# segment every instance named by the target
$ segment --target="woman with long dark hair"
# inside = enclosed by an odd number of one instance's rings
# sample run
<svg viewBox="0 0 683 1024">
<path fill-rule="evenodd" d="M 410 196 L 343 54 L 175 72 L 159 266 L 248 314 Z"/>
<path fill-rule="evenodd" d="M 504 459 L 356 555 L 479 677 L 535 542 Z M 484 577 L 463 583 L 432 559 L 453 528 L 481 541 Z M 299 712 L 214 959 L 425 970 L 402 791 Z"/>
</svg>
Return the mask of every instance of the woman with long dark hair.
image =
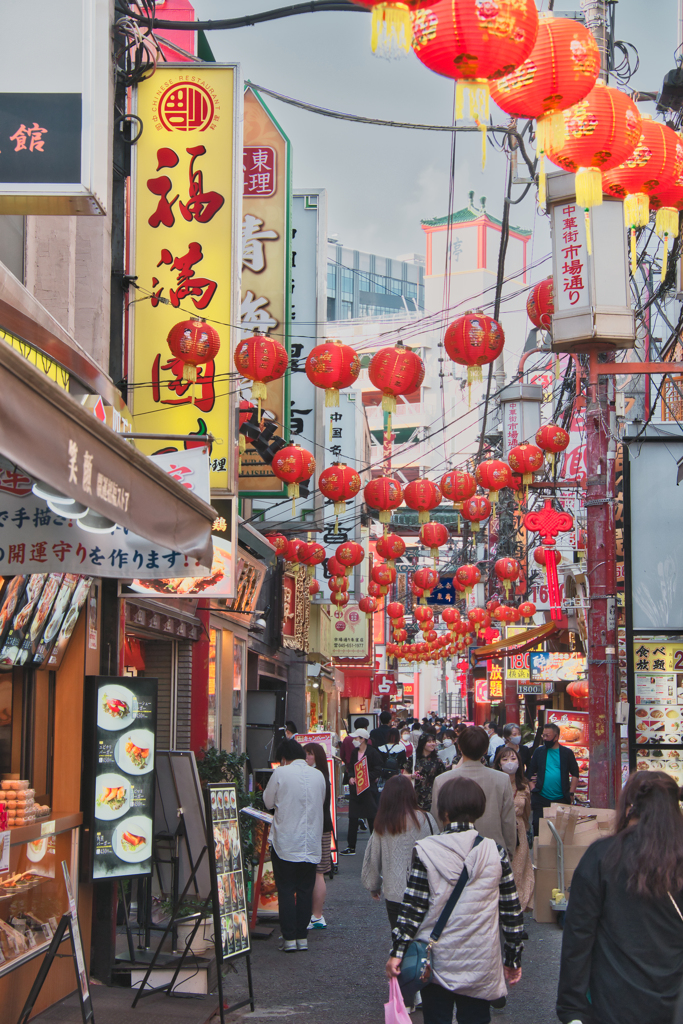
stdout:
<svg viewBox="0 0 683 1024">
<path fill-rule="evenodd" d="M 320 771 L 325 779 L 325 794 L 323 804 L 323 826 L 321 859 L 316 868 L 316 878 L 313 893 L 312 914 L 309 929 L 323 929 L 327 927 L 323 912 L 326 895 L 326 888 L 325 875 L 331 873 L 331 835 L 333 827 L 331 811 L 331 788 L 326 751 L 321 744 L 311 742 L 303 746 L 307 763 Z"/>
<path fill-rule="evenodd" d="M 518 750 L 506 744 L 497 747 L 492 768 L 508 775 L 511 784 L 515 809 L 517 833 L 517 841 L 511 864 L 517 890 L 523 911 L 532 908 L 534 885 L 534 870 L 531 861 L 527 834 L 529 827 L 531 811 L 530 794 L 530 785 L 525 775 L 521 756 Z"/>
<path fill-rule="evenodd" d="M 399 911 L 403 898 L 414 846 L 419 839 L 438 832 L 438 826 L 430 814 L 419 809 L 415 791 L 409 778 L 402 773 L 388 779 L 383 789 L 374 823 L 374 831 L 367 846 L 361 876 L 364 887 L 369 890 L 374 899 L 379 900 L 383 889 L 391 929 L 395 927 Z"/>
<path fill-rule="evenodd" d="M 683 817 L 680 806 L 681 791 L 672 777 L 661 771 L 640 771 L 631 775 L 622 793 L 615 835 L 589 845 L 573 876 L 563 938 L 557 1005 L 557 1015 L 563 1024 L 671 1024 L 683 973 Z"/>
<path fill-rule="evenodd" d="M 419 808 L 426 811 L 431 808 L 434 780 L 443 773 L 450 769 L 437 755 L 437 740 L 434 732 L 423 732 L 418 742 L 413 769 L 413 779 Z"/>
</svg>

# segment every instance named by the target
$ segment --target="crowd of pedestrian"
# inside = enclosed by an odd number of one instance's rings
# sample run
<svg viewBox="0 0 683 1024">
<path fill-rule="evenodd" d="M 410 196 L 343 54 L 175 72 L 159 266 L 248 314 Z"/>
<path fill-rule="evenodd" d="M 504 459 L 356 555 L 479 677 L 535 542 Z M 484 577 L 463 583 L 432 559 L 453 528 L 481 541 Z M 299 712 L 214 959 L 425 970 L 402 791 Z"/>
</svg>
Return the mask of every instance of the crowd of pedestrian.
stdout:
<svg viewBox="0 0 683 1024">
<path fill-rule="evenodd" d="M 371 732 L 368 719 L 356 716 L 352 730 L 339 747 L 348 786 L 347 856 L 355 854 L 359 828 L 369 830 L 360 880 L 373 899 L 384 899 L 391 936 L 386 975 L 400 990 L 410 1013 L 420 1002 L 425 1024 L 452 1024 L 454 1009 L 460 1024 L 490 1024 L 492 1007 L 504 1007 L 508 987 L 521 980 L 525 931 L 523 914 L 533 906 L 534 878 L 531 850 L 540 817 L 551 802 L 571 803 L 579 774 L 572 751 L 559 743 L 559 728 L 546 724 L 534 750 L 523 742 L 519 725 L 477 727 L 456 721 L 394 721 L 387 711 Z M 573 876 L 563 939 L 556 1012 L 562 1024 L 683 1024 L 683 820 L 680 803 L 683 793 L 667 773 L 649 771 L 633 773 L 623 791 L 615 833 L 588 846 Z M 272 853 L 284 953 L 308 949 L 307 930 L 324 928 L 325 875 L 331 871 L 332 809 L 327 754 L 318 743 L 297 744 L 294 731 L 281 744 L 263 802 L 273 810 Z"/>
</svg>

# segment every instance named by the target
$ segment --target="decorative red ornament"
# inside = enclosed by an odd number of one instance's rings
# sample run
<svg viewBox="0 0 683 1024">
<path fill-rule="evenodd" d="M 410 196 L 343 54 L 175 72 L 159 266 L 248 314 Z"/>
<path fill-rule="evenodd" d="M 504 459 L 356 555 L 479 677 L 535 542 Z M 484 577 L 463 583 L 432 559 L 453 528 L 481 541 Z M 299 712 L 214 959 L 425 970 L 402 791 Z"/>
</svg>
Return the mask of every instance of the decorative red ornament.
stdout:
<svg viewBox="0 0 683 1024">
<path fill-rule="evenodd" d="M 418 512 L 418 521 L 421 525 L 428 523 L 430 518 L 429 513 L 441 503 L 441 491 L 433 482 L 425 478 L 418 478 L 408 484 L 405 488 L 403 497 L 406 505 L 413 510 Z"/>
<path fill-rule="evenodd" d="M 440 481 L 440 488 L 443 497 L 453 502 L 455 509 L 461 509 L 463 501 L 474 496 L 476 492 L 476 480 L 470 473 L 454 470 L 445 474 Z"/>
<path fill-rule="evenodd" d="M 491 514 L 491 502 L 482 495 L 476 495 L 462 503 L 461 513 L 464 519 L 471 523 L 472 532 L 476 534 L 480 529 L 480 523 L 489 518 Z"/>
<path fill-rule="evenodd" d="M 299 496 L 299 484 L 309 480 L 315 469 L 315 460 L 313 455 L 299 445 L 294 444 L 286 446 L 278 451 L 273 458 L 271 468 L 275 476 L 287 484 L 288 495 L 292 498 L 292 516 L 296 513 L 295 501 Z"/>
<path fill-rule="evenodd" d="M 634 102 L 624 93 L 598 80 L 589 94 L 575 105 L 563 110 L 564 141 L 558 145 L 559 136 L 546 140 L 545 153 L 549 159 L 564 170 L 574 173 L 577 205 L 586 211 L 586 227 L 587 253 L 591 254 L 591 237 L 588 213 L 590 208 L 602 202 L 602 173 L 620 165 L 632 154 L 640 139 L 642 122 L 640 113 Z"/>
<path fill-rule="evenodd" d="M 332 464 L 321 472 L 318 479 L 318 487 L 324 497 L 334 502 L 335 526 L 334 531 L 338 533 L 338 516 L 345 511 L 347 501 L 352 500 L 359 493 L 361 486 L 361 478 L 357 472 L 342 462 Z"/>
<path fill-rule="evenodd" d="M 346 592 L 349 588 L 349 583 L 348 578 L 345 576 L 336 576 L 329 578 L 328 585 L 331 592 Z"/>
<path fill-rule="evenodd" d="M 362 596 L 359 601 L 359 607 L 360 611 L 365 612 L 368 623 L 372 619 L 373 613 L 377 611 L 378 607 L 378 602 L 373 596 Z"/>
<path fill-rule="evenodd" d="M 677 238 L 679 231 L 679 212 L 683 207 L 683 174 L 681 174 L 675 183 L 666 188 L 660 187 L 651 195 L 650 200 L 651 209 L 656 210 L 655 230 L 659 237 L 663 239 L 664 245 L 662 264 L 662 280 L 664 280 L 668 266 L 668 237 Z"/>
<path fill-rule="evenodd" d="M 421 623 L 425 623 L 433 620 L 434 616 L 433 609 L 429 606 L 419 605 L 413 609 L 413 615 L 416 620 Z"/>
<path fill-rule="evenodd" d="M 393 533 L 384 535 L 378 539 L 375 546 L 378 555 L 386 560 L 393 565 L 394 559 L 400 557 L 405 553 L 406 547 L 404 540 L 398 535 Z"/>
<path fill-rule="evenodd" d="M 431 629 L 424 633 L 425 640 L 429 643 L 433 643 L 437 639 L 438 635 L 434 629 Z"/>
<path fill-rule="evenodd" d="M 553 550 L 556 542 L 558 532 L 566 532 L 572 529 L 574 522 L 573 517 L 563 510 L 558 510 L 553 507 L 551 499 L 545 499 L 543 509 L 527 513 L 524 518 L 524 524 L 529 532 L 538 532 L 545 548 Z M 546 570 L 549 601 L 551 609 L 551 619 L 560 620 L 562 616 L 559 586 L 557 571 L 557 563 L 546 555 Z"/>
<path fill-rule="evenodd" d="M 405 609 L 403 604 L 399 602 L 392 602 L 387 605 L 386 610 L 388 616 L 393 619 L 398 619 L 404 617 Z"/>
<path fill-rule="evenodd" d="M 320 564 L 325 560 L 326 554 L 325 548 L 319 542 L 309 542 L 301 545 L 298 551 L 298 558 L 299 562 L 308 566 L 313 567 Z"/>
<path fill-rule="evenodd" d="M 286 562 L 299 563 L 299 551 L 305 547 L 305 542 L 300 539 L 295 538 L 288 541 L 285 553 L 285 558 Z"/>
<path fill-rule="evenodd" d="M 413 393 L 419 389 L 424 379 L 425 371 L 424 363 L 419 355 L 399 342 L 394 346 L 383 348 L 372 357 L 368 371 L 370 380 L 374 387 L 382 392 L 382 409 L 389 414 L 388 433 L 391 433 L 391 416 L 396 410 L 396 396 Z"/>
<path fill-rule="evenodd" d="M 411 591 L 415 597 L 420 598 L 424 598 L 424 590 L 416 585 L 415 583 L 411 581 Z"/>
<path fill-rule="evenodd" d="M 475 0 L 435 0 L 428 10 L 415 12 L 413 16 L 413 48 L 419 59 L 434 72 L 457 80 L 455 119 L 460 122 L 464 114 L 464 95 L 468 93 L 470 115 L 483 129 L 489 120 L 489 82 L 509 74 L 529 56 L 533 49 L 538 31 L 538 15 L 534 0 L 497 0 L 490 2 Z M 483 140 L 485 154 L 485 133 Z"/>
<path fill-rule="evenodd" d="M 444 338 L 444 345 L 449 356 L 454 362 L 468 367 L 468 384 L 483 381 L 481 366 L 494 361 L 503 350 L 505 339 L 503 329 L 497 321 L 483 313 L 471 311 L 456 319 L 447 329 Z"/>
<path fill-rule="evenodd" d="M 406 625 L 406 621 L 404 617 L 400 617 L 398 618 L 392 619 L 392 627 L 398 629 L 403 629 Z"/>
<path fill-rule="evenodd" d="M 518 579 L 520 572 L 520 566 L 516 559 L 508 557 L 503 557 L 496 561 L 494 567 L 494 571 L 498 579 L 502 581 L 506 595 L 509 595 L 512 582 Z"/>
<path fill-rule="evenodd" d="M 305 369 L 307 377 L 316 387 L 325 389 L 325 407 L 339 407 L 339 390 L 348 387 L 355 382 L 359 375 L 361 367 L 359 356 L 353 348 L 336 339 L 329 339 L 313 348 L 306 359 Z"/>
<path fill-rule="evenodd" d="M 317 580 L 314 579 L 309 582 L 309 595 L 313 596 L 320 592 L 321 587 Z"/>
<path fill-rule="evenodd" d="M 537 547 L 533 553 L 534 561 L 539 565 L 545 568 L 546 566 L 546 561 L 548 557 L 552 560 L 554 560 L 556 566 L 560 564 L 562 560 L 562 557 L 560 552 L 554 549 L 549 549 L 541 547 Z"/>
<path fill-rule="evenodd" d="M 513 622 L 512 615 L 513 609 L 509 606 L 500 604 L 493 612 L 493 618 L 501 622 Z"/>
<path fill-rule="evenodd" d="M 439 548 L 448 542 L 450 535 L 448 529 L 444 524 L 436 522 L 430 522 L 420 527 L 420 539 L 423 546 L 430 548 L 430 553 L 435 563 L 435 568 L 438 560 L 439 552 Z"/>
<path fill-rule="evenodd" d="M 569 433 L 557 424 L 553 423 L 548 423 L 540 428 L 536 434 L 536 442 L 538 446 L 546 452 L 546 456 L 551 466 L 554 467 L 555 455 L 568 447 L 570 440 Z"/>
<path fill-rule="evenodd" d="M 488 614 L 493 614 L 496 608 L 500 606 L 501 602 L 497 598 L 493 598 L 486 603 L 486 610 L 490 613 Z"/>
<path fill-rule="evenodd" d="M 406 640 L 408 635 L 405 629 L 401 628 L 394 631 L 394 639 L 399 642 L 402 642 Z"/>
<path fill-rule="evenodd" d="M 474 586 L 480 582 L 481 578 L 481 573 L 479 569 L 476 565 L 466 564 L 457 569 L 455 576 L 458 582 L 464 586 L 466 595 L 470 593 Z"/>
<path fill-rule="evenodd" d="M 258 408 L 246 399 L 240 399 L 239 406 L 239 425 L 240 429 L 238 433 L 238 447 L 239 453 L 238 458 L 239 468 L 241 471 L 241 456 L 246 452 L 247 438 L 241 430 L 242 426 L 251 420 L 253 414 Z"/>
<path fill-rule="evenodd" d="M 509 616 L 508 621 L 512 623 L 519 622 L 522 616 L 518 608 L 514 607 L 509 607 Z"/>
<path fill-rule="evenodd" d="M 551 330 L 554 305 L 553 278 L 551 277 L 539 282 L 531 289 L 527 298 L 526 309 L 530 320 L 535 327 L 547 331 Z"/>
<path fill-rule="evenodd" d="M 380 599 L 385 592 L 380 585 L 371 579 L 368 583 L 368 593 L 369 595 Z"/>
<path fill-rule="evenodd" d="M 483 487 L 488 488 L 488 500 L 493 504 L 497 503 L 499 490 L 505 487 L 509 487 L 511 483 L 511 471 L 507 463 L 500 460 L 485 460 L 476 467 L 475 475 L 478 483 Z"/>
<path fill-rule="evenodd" d="M 476 627 L 476 631 L 479 632 L 489 628 L 491 624 L 491 617 L 486 610 L 478 607 L 468 610 L 468 620 Z"/>
<path fill-rule="evenodd" d="M 388 587 L 395 582 L 396 576 L 396 569 L 385 564 L 373 566 L 372 573 L 372 581 L 378 584 L 382 589 L 383 594 L 387 593 Z"/>
<path fill-rule="evenodd" d="M 327 571 L 332 576 L 345 576 L 346 572 L 346 568 L 333 554 L 327 558 Z"/>
<path fill-rule="evenodd" d="M 526 621 L 530 621 L 536 613 L 536 605 L 532 602 L 527 601 L 520 604 L 518 609 L 520 614 Z"/>
<path fill-rule="evenodd" d="M 167 343 L 173 355 L 182 362 L 182 378 L 194 385 L 197 379 L 197 366 L 211 362 L 215 357 L 220 349 L 220 338 L 216 329 L 200 318 L 179 322 L 172 327 L 167 337 Z"/>
<path fill-rule="evenodd" d="M 364 548 L 359 543 L 352 541 L 346 541 L 337 547 L 335 553 L 335 557 L 339 563 L 344 566 L 346 576 L 350 575 L 352 567 L 361 564 L 365 556 Z"/>
<path fill-rule="evenodd" d="M 371 480 L 364 486 L 364 499 L 369 507 L 379 510 L 379 521 L 385 525 L 390 523 L 392 511 L 400 506 L 403 500 L 403 491 L 399 481 L 392 477 L 382 476 Z"/>
<path fill-rule="evenodd" d="M 239 342 L 234 352 L 234 364 L 240 375 L 252 381 L 251 395 L 258 403 L 258 420 L 261 421 L 261 401 L 267 397 L 266 384 L 283 376 L 288 367 L 289 361 L 285 346 L 277 340 L 263 335 L 255 335 Z"/>
<path fill-rule="evenodd" d="M 414 573 L 413 578 L 416 585 L 422 589 L 427 597 L 431 596 L 431 591 L 438 585 L 439 579 L 438 573 L 433 569 L 424 567 L 419 569 Z"/>
<path fill-rule="evenodd" d="M 271 545 L 275 547 L 278 556 L 284 556 L 287 549 L 288 540 L 283 534 L 270 534 L 266 535 L 266 539 Z"/>
<path fill-rule="evenodd" d="M 512 470 L 522 475 L 522 483 L 528 486 L 533 480 L 533 474 L 542 468 L 544 458 L 543 451 L 535 445 L 525 443 L 514 447 L 508 452 L 508 461 Z M 514 487 L 515 482 L 512 478 L 508 486 Z"/>
<path fill-rule="evenodd" d="M 460 620 L 460 613 L 458 609 L 451 607 L 445 607 L 442 612 L 442 619 L 449 627 L 455 633 L 455 626 Z"/>
<path fill-rule="evenodd" d="M 335 604 L 338 608 L 343 607 L 349 602 L 349 596 L 348 592 L 338 591 L 331 593 L 330 598 L 331 603 Z"/>
</svg>

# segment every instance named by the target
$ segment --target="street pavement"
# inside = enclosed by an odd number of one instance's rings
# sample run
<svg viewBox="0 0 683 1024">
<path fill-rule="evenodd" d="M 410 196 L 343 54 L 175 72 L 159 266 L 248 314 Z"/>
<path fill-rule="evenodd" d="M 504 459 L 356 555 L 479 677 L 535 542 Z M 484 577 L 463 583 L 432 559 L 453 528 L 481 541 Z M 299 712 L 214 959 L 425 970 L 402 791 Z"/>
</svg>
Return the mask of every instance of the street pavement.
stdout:
<svg viewBox="0 0 683 1024">
<path fill-rule="evenodd" d="M 256 1008 L 254 1015 L 246 1009 L 226 1013 L 226 1022 L 291 1020 L 295 1024 L 381 1024 L 384 1019 L 383 1004 L 388 997 L 384 969 L 390 948 L 390 930 L 383 901 L 375 902 L 361 886 L 360 877 L 367 834 L 360 833 L 356 857 L 340 857 L 340 871 L 329 884 L 325 912 L 328 927 L 323 931 L 309 931 L 309 951 L 285 954 L 278 950 L 279 929 L 276 922 L 272 937 L 253 942 L 252 960 Z M 529 939 L 525 945 L 522 982 L 511 991 L 504 1011 L 493 1011 L 493 1024 L 557 1024 L 554 1006 L 562 932 L 554 925 L 536 924 L 528 913 L 525 918 Z M 131 1024 L 137 1019 L 147 1024 L 206 1024 L 220 1020 L 212 1012 L 216 1005 L 215 997 L 185 999 L 150 996 L 133 1011 L 131 989 L 92 987 L 96 1024 Z M 80 1024 L 81 1015 L 74 995 L 33 1019 L 40 1024 Z M 246 995 L 245 961 L 239 959 L 225 978 L 225 1000 L 228 1007 Z M 339 815 L 341 848 L 345 847 L 346 816 Z M 422 1024 L 422 1014 L 418 1010 L 411 1019 L 417 1024 Z"/>
</svg>

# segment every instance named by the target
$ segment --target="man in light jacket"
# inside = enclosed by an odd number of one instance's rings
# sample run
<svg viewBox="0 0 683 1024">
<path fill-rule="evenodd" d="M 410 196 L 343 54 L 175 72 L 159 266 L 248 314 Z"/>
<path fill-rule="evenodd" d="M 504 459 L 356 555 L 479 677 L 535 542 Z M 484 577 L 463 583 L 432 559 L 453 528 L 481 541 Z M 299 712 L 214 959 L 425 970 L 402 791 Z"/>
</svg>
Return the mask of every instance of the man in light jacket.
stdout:
<svg viewBox="0 0 683 1024">
<path fill-rule="evenodd" d="M 316 879 L 316 866 L 322 857 L 323 805 L 326 790 L 325 780 L 321 772 L 307 764 L 303 748 L 292 738 L 282 743 L 276 754 L 282 765 L 275 769 L 265 790 L 263 799 L 266 807 L 275 811 L 271 832 L 273 873 L 278 892 L 279 916 L 283 939 L 282 951 L 307 950 L 307 931 L 312 912 L 313 891 Z"/>
<path fill-rule="evenodd" d="M 480 760 L 487 752 L 490 738 L 484 728 L 469 725 L 459 736 L 457 742 L 462 754 L 461 761 L 436 779 L 433 786 L 431 812 L 438 819 L 438 795 L 441 787 L 456 776 L 461 775 L 477 783 L 483 789 L 486 799 L 485 814 L 475 822 L 475 828 L 483 837 L 492 839 L 506 850 L 512 860 L 517 844 L 517 831 L 514 801 L 508 776 L 483 765 Z"/>
</svg>

